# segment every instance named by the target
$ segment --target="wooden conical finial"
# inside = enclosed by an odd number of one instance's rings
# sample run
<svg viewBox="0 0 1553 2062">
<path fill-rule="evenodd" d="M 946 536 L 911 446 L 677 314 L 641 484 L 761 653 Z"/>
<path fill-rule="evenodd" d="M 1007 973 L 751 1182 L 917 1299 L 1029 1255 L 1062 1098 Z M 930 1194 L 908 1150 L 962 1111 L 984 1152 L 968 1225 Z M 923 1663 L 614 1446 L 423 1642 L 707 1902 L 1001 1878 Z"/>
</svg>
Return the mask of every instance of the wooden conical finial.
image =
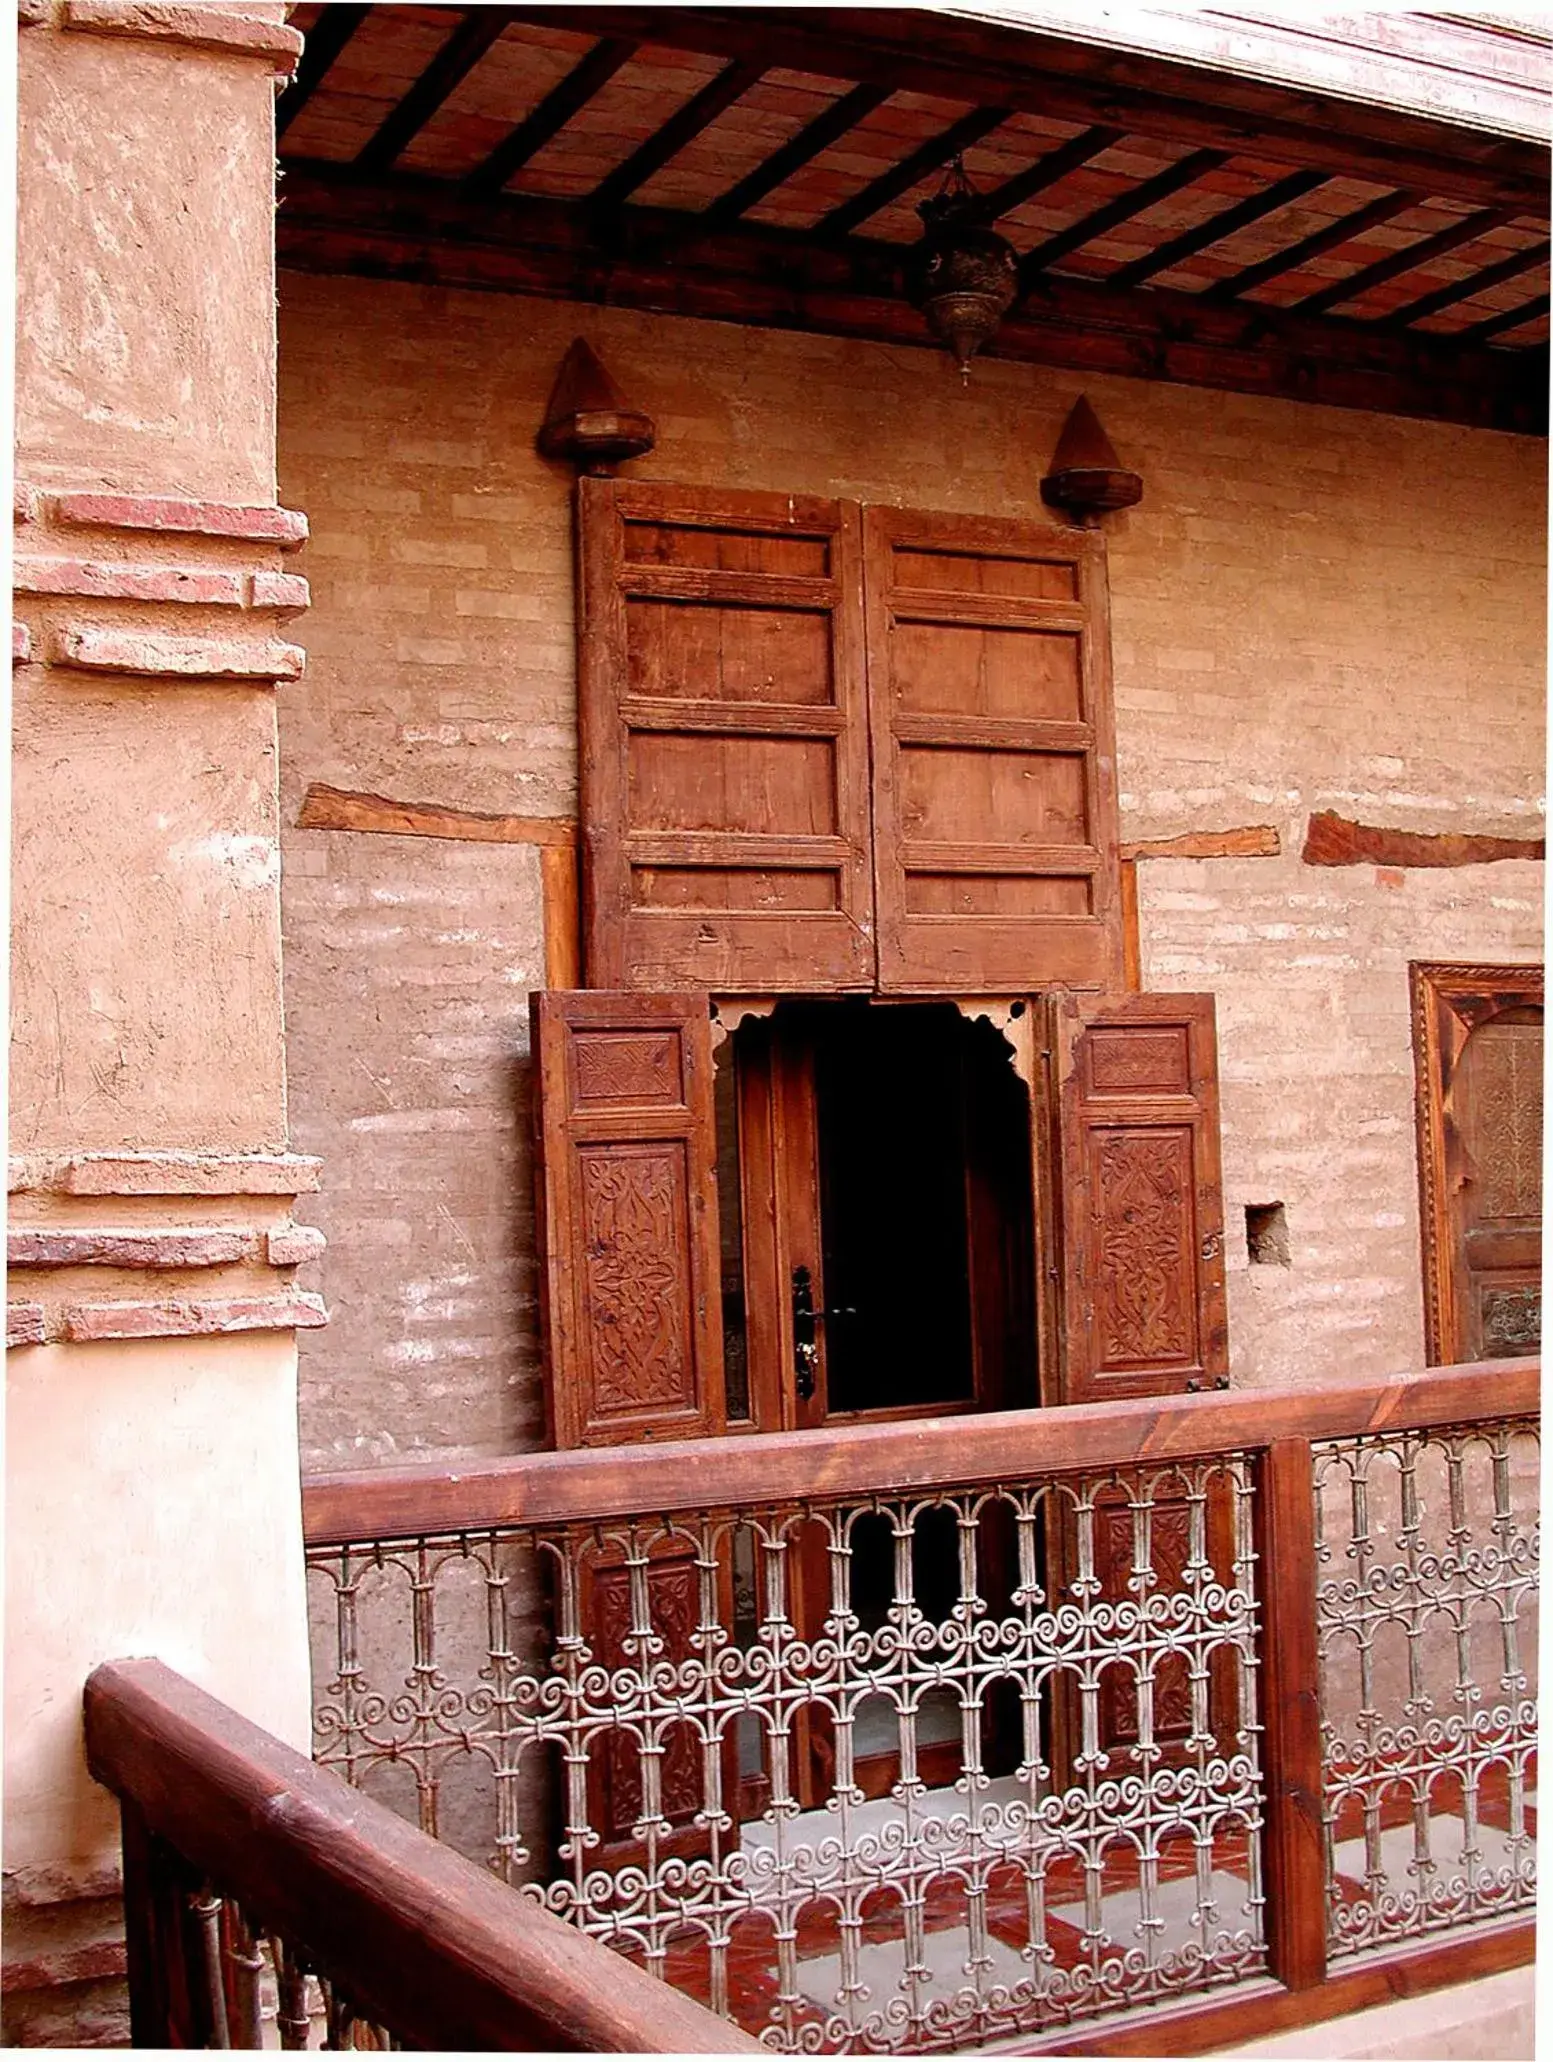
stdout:
<svg viewBox="0 0 1553 2062">
<path fill-rule="evenodd" d="M 1086 397 L 1082 396 L 1074 404 L 1061 435 L 1049 474 L 1041 482 L 1042 497 L 1048 504 L 1064 510 L 1081 523 L 1091 521 L 1099 515 L 1136 504 L 1143 495 L 1142 477 L 1124 467 Z"/>
<path fill-rule="evenodd" d="M 584 473 L 606 473 L 619 463 L 652 451 L 656 440 L 655 424 L 646 413 L 633 407 L 588 342 L 579 336 L 571 344 L 560 366 L 537 439 L 537 447 L 544 456 L 570 462 Z"/>
</svg>

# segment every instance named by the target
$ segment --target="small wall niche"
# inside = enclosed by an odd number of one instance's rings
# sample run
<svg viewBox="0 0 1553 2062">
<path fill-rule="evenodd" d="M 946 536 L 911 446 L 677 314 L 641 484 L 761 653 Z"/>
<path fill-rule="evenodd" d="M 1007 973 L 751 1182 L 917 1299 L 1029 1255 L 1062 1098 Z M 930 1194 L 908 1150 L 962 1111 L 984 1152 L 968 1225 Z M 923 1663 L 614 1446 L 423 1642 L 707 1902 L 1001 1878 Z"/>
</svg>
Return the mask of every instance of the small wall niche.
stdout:
<svg viewBox="0 0 1553 2062">
<path fill-rule="evenodd" d="M 1251 1265 L 1274 1265 L 1287 1267 L 1291 1264 L 1287 1221 L 1285 1207 L 1281 1201 L 1265 1204 L 1247 1205 L 1245 1211 L 1248 1254 Z"/>
</svg>

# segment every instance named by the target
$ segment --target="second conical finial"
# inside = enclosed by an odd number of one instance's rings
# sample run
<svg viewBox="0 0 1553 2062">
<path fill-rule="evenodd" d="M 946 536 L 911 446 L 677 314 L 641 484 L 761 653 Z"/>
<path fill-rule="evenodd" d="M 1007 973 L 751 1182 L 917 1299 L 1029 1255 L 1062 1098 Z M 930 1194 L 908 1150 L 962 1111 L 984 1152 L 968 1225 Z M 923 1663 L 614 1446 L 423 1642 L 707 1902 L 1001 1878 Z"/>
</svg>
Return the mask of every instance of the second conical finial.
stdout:
<svg viewBox="0 0 1553 2062">
<path fill-rule="evenodd" d="M 1041 481 L 1042 498 L 1083 524 L 1097 519 L 1099 515 L 1132 506 L 1143 497 L 1142 476 L 1124 467 L 1086 396 L 1081 396 L 1074 404 L 1061 435 L 1049 474 Z"/>
<path fill-rule="evenodd" d="M 652 451 L 656 440 L 655 424 L 646 413 L 632 406 L 587 340 L 579 337 L 572 342 L 560 366 L 537 439 L 537 447 L 544 456 L 569 462 L 585 473 L 606 473 L 619 463 Z"/>
</svg>

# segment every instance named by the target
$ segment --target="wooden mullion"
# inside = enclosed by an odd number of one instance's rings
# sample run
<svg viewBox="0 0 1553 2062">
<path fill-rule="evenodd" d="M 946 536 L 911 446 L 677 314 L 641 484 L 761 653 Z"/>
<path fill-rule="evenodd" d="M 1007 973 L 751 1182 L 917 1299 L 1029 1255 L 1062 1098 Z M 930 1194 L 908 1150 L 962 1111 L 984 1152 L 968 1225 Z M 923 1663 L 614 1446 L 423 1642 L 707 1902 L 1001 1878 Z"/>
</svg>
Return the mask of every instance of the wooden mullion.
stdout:
<svg viewBox="0 0 1553 2062">
<path fill-rule="evenodd" d="M 1026 292 L 1043 271 L 1078 249 L 1195 182 L 1199 178 L 1227 162 L 1229 152 L 1207 149 L 1193 152 L 1027 252 L 1020 263 L 1020 288 Z"/>
<path fill-rule="evenodd" d="M 757 83 L 767 68 L 763 62 L 732 62 L 704 86 L 630 156 L 603 179 L 588 198 L 589 207 L 602 211 L 617 208 Z"/>
<path fill-rule="evenodd" d="M 591 100 L 634 55 L 638 46 L 634 39 L 608 37 L 602 38 L 509 134 L 463 182 L 463 192 L 476 195 L 495 194 Z"/>
<path fill-rule="evenodd" d="M 387 170 L 504 33 L 510 19 L 506 9 L 487 5 L 474 8 L 457 24 L 437 54 L 355 157 L 356 170 L 366 172 Z"/>
<path fill-rule="evenodd" d="M 1010 110 L 1001 106 L 975 108 L 917 147 L 909 155 L 822 218 L 814 233 L 827 238 L 842 237 L 918 184 L 920 180 L 983 139 L 1008 118 Z"/>
<path fill-rule="evenodd" d="M 889 97 L 888 87 L 867 83 L 853 87 L 704 211 L 701 219 L 706 227 L 723 226 L 736 220 L 824 150 L 832 146 Z"/>
<path fill-rule="evenodd" d="M 295 76 L 275 102 L 275 131 L 277 143 L 299 116 L 333 64 L 370 11 L 366 4 L 353 4 L 353 0 L 333 0 L 321 9 L 318 21 L 307 33 Z"/>
<path fill-rule="evenodd" d="M 1388 325 L 1405 326 L 1421 321 L 1446 308 L 1473 297 L 1547 261 L 1553 246 L 1545 240 L 1509 254 L 1502 261 L 1432 291 L 1412 303 L 1392 311 L 1386 318 Z"/>
<path fill-rule="evenodd" d="M 1132 288 L 1202 250 L 1207 249 L 1298 200 L 1328 182 L 1330 174 L 1320 171 L 1300 171 L 1286 176 L 1263 190 L 1175 237 L 1128 264 L 1122 265 L 1107 275 L 1107 283 L 1118 288 Z"/>
<path fill-rule="evenodd" d="M 1381 197 L 1317 230 L 1286 249 L 1274 253 L 1204 290 L 1204 298 L 1218 303 L 1250 293 L 1262 285 L 1297 269 L 1333 248 L 1418 207 L 1426 196 L 1416 189 L 1406 189 Z"/>
<path fill-rule="evenodd" d="M 1290 305 L 1295 312 L 1307 316 L 1323 313 L 1333 307 L 1357 299 L 1374 288 L 1449 253 L 1514 219 L 1512 209 L 1487 209 L 1461 219 L 1432 236 L 1426 237 L 1386 256 L 1352 274 L 1321 287 Z"/>
<path fill-rule="evenodd" d="M 1113 147 L 1124 138 L 1126 131 L 1105 125 L 1094 125 L 1053 149 L 981 197 L 988 221 L 995 222 Z"/>
<path fill-rule="evenodd" d="M 1325 1981 L 1327 1957 L 1327 1897 L 1317 1608 L 1316 1513 L 1310 1440 L 1300 1437 L 1274 1438 L 1259 1462 L 1254 1506 L 1261 1606 L 1259 1649 L 1264 1781 L 1267 1803 L 1264 1843 L 1267 1900 L 1264 1923 L 1270 1972 L 1292 1991 L 1309 1990 Z"/>
</svg>

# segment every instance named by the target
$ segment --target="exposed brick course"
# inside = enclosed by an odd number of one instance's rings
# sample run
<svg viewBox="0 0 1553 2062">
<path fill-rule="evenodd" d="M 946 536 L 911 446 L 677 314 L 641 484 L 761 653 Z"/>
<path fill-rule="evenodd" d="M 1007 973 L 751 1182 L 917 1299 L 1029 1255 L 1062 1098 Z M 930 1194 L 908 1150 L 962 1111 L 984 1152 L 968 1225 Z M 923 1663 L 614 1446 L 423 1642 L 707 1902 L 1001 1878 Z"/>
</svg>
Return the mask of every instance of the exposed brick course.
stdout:
<svg viewBox="0 0 1553 2062">
<path fill-rule="evenodd" d="M 300 1292 L 291 1296 L 159 1301 L 130 1300 L 72 1306 L 63 1313 L 62 1330 L 64 1338 L 77 1343 L 121 1339 L 225 1334 L 244 1331 L 320 1327 L 328 1322 L 328 1312 L 320 1298 Z"/>
<path fill-rule="evenodd" d="M 51 654 L 55 663 L 90 671 L 185 680 L 213 681 L 230 680 L 272 682 L 299 679 L 306 661 L 302 647 L 276 641 L 255 642 L 135 631 L 66 628 L 55 634 Z"/>
</svg>

